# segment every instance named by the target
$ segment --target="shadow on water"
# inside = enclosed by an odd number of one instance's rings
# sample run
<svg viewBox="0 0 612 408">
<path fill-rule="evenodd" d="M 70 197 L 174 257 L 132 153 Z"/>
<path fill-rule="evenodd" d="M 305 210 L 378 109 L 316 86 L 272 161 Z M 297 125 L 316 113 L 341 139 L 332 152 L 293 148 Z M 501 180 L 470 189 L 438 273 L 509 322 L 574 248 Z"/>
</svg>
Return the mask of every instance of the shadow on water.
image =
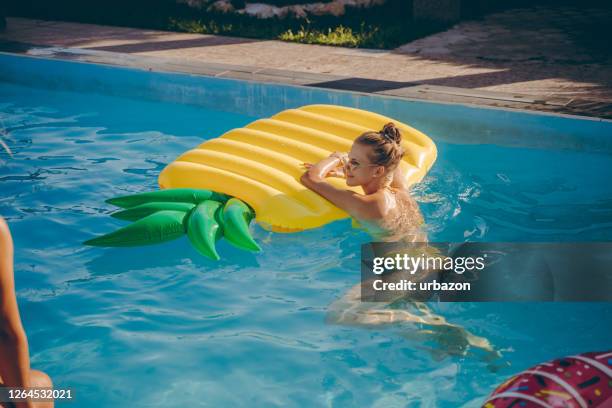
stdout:
<svg viewBox="0 0 612 408">
<path fill-rule="evenodd" d="M 171 269 L 187 264 L 193 265 L 202 272 L 230 269 L 236 264 L 236 259 L 240 259 L 240 267 L 259 267 L 255 254 L 236 249 L 227 244 L 218 243 L 217 247 L 222 258 L 218 261 L 212 261 L 199 254 L 196 250 L 192 248 L 188 240 L 183 238 L 171 242 L 157 245 L 123 248 L 92 248 L 87 251 L 98 251 L 99 255 L 88 261 L 84 265 L 90 274 L 90 278 L 84 279 L 88 281 L 92 277 L 97 277 L 122 274 L 127 272 L 142 271 L 154 268 Z"/>
</svg>

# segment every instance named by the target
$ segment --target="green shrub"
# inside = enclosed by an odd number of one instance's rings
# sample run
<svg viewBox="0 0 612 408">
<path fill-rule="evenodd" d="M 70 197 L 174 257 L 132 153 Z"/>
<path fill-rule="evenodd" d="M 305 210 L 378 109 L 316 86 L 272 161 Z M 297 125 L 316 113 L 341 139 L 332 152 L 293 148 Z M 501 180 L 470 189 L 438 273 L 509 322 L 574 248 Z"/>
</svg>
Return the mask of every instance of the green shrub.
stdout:
<svg viewBox="0 0 612 408">
<path fill-rule="evenodd" d="M 301 27 L 295 32 L 291 29 L 280 34 L 278 38 L 285 41 L 297 42 L 311 44 L 318 44 L 349 47 L 362 47 L 367 46 L 377 48 L 384 46 L 384 42 L 381 37 L 379 27 L 370 27 L 369 30 L 365 30 L 365 22 L 359 31 L 356 31 L 351 28 L 341 25 L 333 29 L 329 28 L 325 30 Z"/>
</svg>

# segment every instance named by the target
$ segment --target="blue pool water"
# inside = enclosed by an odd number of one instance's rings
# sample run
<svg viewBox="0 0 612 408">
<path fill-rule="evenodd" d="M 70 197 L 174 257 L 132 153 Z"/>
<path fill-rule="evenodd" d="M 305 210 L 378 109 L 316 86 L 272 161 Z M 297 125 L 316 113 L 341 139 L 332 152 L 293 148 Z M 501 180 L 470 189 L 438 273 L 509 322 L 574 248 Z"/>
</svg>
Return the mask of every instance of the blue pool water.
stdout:
<svg viewBox="0 0 612 408">
<path fill-rule="evenodd" d="M 204 140 L 282 109 L 310 103 L 329 102 L 375 110 L 411 124 L 430 134 L 438 145 L 439 159 L 423 183 L 414 190 L 427 221 L 431 241 L 610 241 L 612 237 L 612 123 L 387 99 L 360 95 L 192 77 L 0 55 L 0 125 L 13 157 L 0 153 L 0 212 L 7 220 L 14 234 L 17 293 L 34 366 L 51 374 L 57 387 L 73 388 L 79 406 L 342 406 L 475 407 L 503 379 L 538 362 L 567 354 L 611 348 L 612 304 L 431 304 L 431 308 L 449 321 L 487 339 L 503 352 L 503 363 L 494 371 L 476 353 L 465 356 L 446 355 L 444 345 L 416 340 L 410 334 L 421 327 L 406 325 L 382 328 L 344 327 L 324 322 L 328 306 L 359 281 L 359 245 L 369 240 L 365 234 L 351 229 L 347 220 L 297 234 L 272 234 L 255 226 L 254 235 L 264 252 L 254 255 L 237 250 L 222 241 L 217 246 L 223 260 L 216 263 L 199 256 L 185 238 L 157 246 L 123 249 L 90 248 L 80 243 L 125 224 L 108 216 L 114 209 L 103 200 L 120 194 L 155 190 L 158 173 L 170 160 Z"/>
</svg>

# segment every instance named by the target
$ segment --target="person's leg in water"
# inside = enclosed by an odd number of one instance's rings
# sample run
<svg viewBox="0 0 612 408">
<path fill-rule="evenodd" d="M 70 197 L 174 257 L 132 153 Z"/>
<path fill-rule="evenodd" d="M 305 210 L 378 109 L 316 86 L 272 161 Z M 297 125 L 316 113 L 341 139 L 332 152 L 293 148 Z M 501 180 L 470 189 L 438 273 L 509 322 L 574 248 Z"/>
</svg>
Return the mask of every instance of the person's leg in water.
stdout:
<svg viewBox="0 0 612 408">
<path fill-rule="evenodd" d="M 344 295 L 329 306 L 326 321 L 332 324 L 367 327 L 371 328 L 385 326 L 394 327 L 400 329 L 401 335 L 407 339 L 424 343 L 435 342 L 438 346 L 434 348 L 424 346 L 420 347 L 429 352 L 436 360 L 440 360 L 449 355 L 463 356 L 473 351 L 488 363 L 488 367 L 494 372 L 498 367 L 493 363 L 501 358 L 501 353 L 493 347 L 487 339 L 473 334 L 463 327 L 455 324 L 449 323 L 444 317 L 434 313 L 425 303 L 402 300 L 388 303 L 370 302 L 361 301 L 361 285 L 355 285 Z"/>
<path fill-rule="evenodd" d="M 13 266 L 13 244 L 9 229 L 4 219 L 0 217 L 0 346 L 0 386 L 18 388 L 49 388 L 53 386 L 51 380 L 45 373 L 35 370 L 31 370 L 30 365 L 27 338 L 21 322 L 15 292 Z M 53 402 L 36 402 L 28 401 L 3 405 L 18 408 L 53 408 Z"/>
</svg>

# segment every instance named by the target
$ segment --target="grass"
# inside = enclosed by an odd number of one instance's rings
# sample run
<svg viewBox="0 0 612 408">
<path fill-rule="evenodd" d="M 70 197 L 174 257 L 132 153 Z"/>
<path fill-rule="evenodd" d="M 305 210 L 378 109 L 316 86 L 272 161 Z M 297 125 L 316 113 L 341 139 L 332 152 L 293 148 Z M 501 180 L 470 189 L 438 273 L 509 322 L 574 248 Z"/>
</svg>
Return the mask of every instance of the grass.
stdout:
<svg viewBox="0 0 612 408">
<path fill-rule="evenodd" d="M 290 29 L 280 35 L 279 39 L 287 41 L 297 42 L 311 44 L 320 44 L 349 47 L 357 47 L 360 45 L 366 44 L 368 39 L 373 36 L 362 32 L 355 32 L 350 28 L 341 25 L 333 29 L 329 28 L 325 31 L 309 29 L 302 27 L 294 33 L 293 30 Z M 374 30 L 373 33 L 377 32 L 379 30 Z"/>
<path fill-rule="evenodd" d="M 250 38 L 277 39 L 282 41 L 348 47 L 376 48 L 381 49 L 393 48 L 409 41 L 405 36 L 392 37 L 398 30 L 384 30 L 377 26 L 363 24 L 357 30 L 340 24 L 334 27 L 321 28 L 302 23 L 298 28 L 291 27 L 264 27 L 253 25 L 245 25 L 238 22 L 225 22 L 184 19 L 171 19 L 169 26 L 169 30 L 193 33 L 223 35 L 231 35 Z"/>
<path fill-rule="evenodd" d="M 311 44 L 382 49 L 390 49 L 437 31 L 445 27 L 428 25 L 416 25 L 411 23 L 410 0 L 389 0 L 383 5 L 366 9 L 348 8 L 346 13 L 343 17 L 325 16 L 314 16 L 307 19 L 285 18 L 259 19 L 247 15 L 225 14 L 189 8 L 186 4 L 178 4 L 173 0 L 108 0 L 104 2 L 84 2 L 80 0 L 56 0 L 52 2 L 45 0 L 24 0 L 10 3 L 9 15 L 52 20 L 72 21 L 205 34 L 228 35 L 259 39 L 274 39 Z"/>
</svg>

